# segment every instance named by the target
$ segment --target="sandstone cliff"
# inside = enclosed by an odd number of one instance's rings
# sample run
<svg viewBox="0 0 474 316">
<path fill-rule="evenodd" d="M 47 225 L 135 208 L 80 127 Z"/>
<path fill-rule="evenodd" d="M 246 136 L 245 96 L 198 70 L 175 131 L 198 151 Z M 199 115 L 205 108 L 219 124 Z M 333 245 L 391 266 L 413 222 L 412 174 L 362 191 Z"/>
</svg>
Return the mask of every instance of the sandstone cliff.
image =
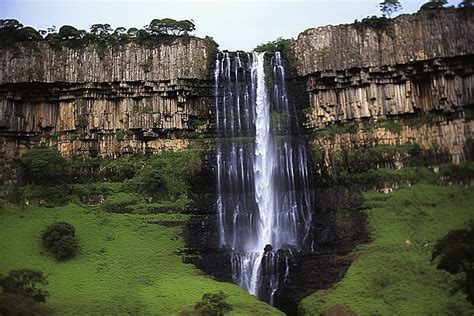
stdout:
<svg viewBox="0 0 474 316">
<path fill-rule="evenodd" d="M 0 49 L 0 129 L 1 155 L 5 157 L 16 157 L 33 145 L 41 142 L 53 146 L 57 145 L 63 155 L 114 155 L 126 152 L 151 152 L 163 149 L 186 146 L 186 139 L 172 140 L 177 132 L 194 131 L 204 123 L 209 114 L 208 106 L 212 100 L 209 78 L 209 66 L 213 57 L 212 50 L 205 41 L 197 38 L 181 38 L 151 48 L 132 44 L 114 47 L 87 46 L 78 48 L 53 48 L 44 42 L 30 46 L 17 46 Z"/>
<path fill-rule="evenodd" d="M 329 124 L 366 120 L 389 117 L 395 119 L 405 115 L 412 116 L 422 116 L 435 113 L 438 117 L 433 126 L 418 128 L 402 128 L 402 134 L 389 132 L 383 128 L 368 132 L 358 131 L 356 138 L 340 135 L 333 139 L 331 144 L 324 140 L 326 148 L 341 148 L 339 145 L 357 147 L 370 140 L 370 144 L 393 144 L 407 141 L 420 143 L 424 149 L 432 149 L 435 143 L 451 154 L 451 160 L 456 162 L 464 159 L 463 147 L 466 141 L 474 135 L 473 125 L 463 112 L 474 103 L 474 60 L 473 56 L 474 38 L 474 10 L 447 10 L 442 12 L 400 16 L 389 23 L 375 28 L 363 23 L 322 27 L 305 31 L 293 42 L 292 49 L 295 56 L 295 69 L 298 76 L 303 79 L 308 98 L 307 125 L 311 130 L 318 130 Z"/>
</svg>

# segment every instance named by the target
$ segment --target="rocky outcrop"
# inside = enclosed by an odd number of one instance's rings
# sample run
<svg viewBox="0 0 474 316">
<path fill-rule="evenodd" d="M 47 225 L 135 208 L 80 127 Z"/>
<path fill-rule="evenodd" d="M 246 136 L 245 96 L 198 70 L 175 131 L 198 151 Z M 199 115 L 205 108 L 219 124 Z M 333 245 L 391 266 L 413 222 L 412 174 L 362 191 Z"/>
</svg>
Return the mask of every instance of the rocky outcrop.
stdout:
<svg viewBox="0 0 474 316">
<path fill-rule="evenodd" d="M 375 69 L 389 65 L 400 65 L 438 58 L 445 58 L 471 55 L 474 44 L 472 33 L 474 26 L 474 15 L 472 10 L 450 10 L 432 13 L 420 13 L 412 15 L 403 15 L 396 18 L 387 25 L 380 24 L 369 27 L 368 24 L 360 23 L 332 26 L 326 26 L 307 30 L 301 33 L 293 44 L 292 48 L 296 61 L 296 68 L 298 76 L 304 76 L 324 71 L 332 71 L 368 68 Z"/>
<path fill-rule="evenodd" d="M 204 40 L 197 38 L 178 38 L 150 47 L 134 44 L 111 46 L 90 45 L 73 48 L 62 47 L 58 48 L 52 47 L 46 43 L 42 43 L 27 45 L 17 45 L 13 47 L 0 48 L 0 84 L 27 82 L 41 82 L 54 83 L 59 82 L 72 83 L 95 82 L 150 81 L 163 81 L 177 79 L 207 79 L 210 61 L 214 56 Z"/>
<path fill-rule="evenodd" d="M 152 152 L 185 147 L 188 142 L 183 134 L 199 131 L 205 127 L 209 114 L 209 105 L 212 101 L 212 91 L 208 74 L 212 51 L 203 40 L 195 38 L 181 38 L 152 48 L 130 44 L 118 47 L 87 46 L 76 48 L 54 48 L 42 43 L 32 46 L 22 46 L 0 49 L 0 57 L 2 64 L 0 70 L 0 141 L 3 145 L 1 155 L 6 158 L 19 156 L 32 145 L 40 143 L 58 147 L 63 155 L 107 156 L 135 152 Z"/>
<path fill-rule="evenodd" d="M 295 61 L 296 72 L 306 89 L 307 100 L 306 118 L 306 124 L 310 131 L 319 130 L 330 124 L 357 121 L 373 122 L 386 117 L 394 118 L 437 115 L 436 125 L 418 129 L 402 127 L 400 133 L 391 133 L 384 129 L 375 129 L 350 135 L 338 135 L 329 142 L 315 139 L 314 143 L 333 148 L 349 145 L 358 146 L 380 144 L 403 144 L 408 141 L 419 143 L 425 149 L 432 149 L 437 145 L 448 151 L 454 163 L 464 159 L 463 149 L 467 139 L 474 135 L 471 122 L 463 119 L 466 108 L 474 103 L 474 59 L 472 54 L 474 22 L 474 11 L 468 9 L 404 15 L 386 23 L 369 25 L 361 22 L 348 25 L 330 26 L 307 30 L 299 35 L 292 45 Z"/>
</svg>

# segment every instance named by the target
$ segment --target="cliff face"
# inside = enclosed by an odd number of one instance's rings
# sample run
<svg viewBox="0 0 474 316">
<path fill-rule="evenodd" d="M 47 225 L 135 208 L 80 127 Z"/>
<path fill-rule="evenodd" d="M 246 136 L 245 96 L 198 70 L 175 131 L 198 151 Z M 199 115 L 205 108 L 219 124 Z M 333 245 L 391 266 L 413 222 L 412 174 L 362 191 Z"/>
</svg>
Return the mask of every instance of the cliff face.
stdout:
<svg viewBox="0 0 474 316">
<path fill-rule="evenodd" d="M 310 29 L 300 34 L 292 47 L 297 75 L 304 78 L 305 89 L 308 95 L 307 126 L 312 130 L 318 130 L 329 124 L 356 121 L 372 121 L 388 117 L 396 120 L 403 116 L 414 116 L 437 115 L 436 121 L 432 126 L 421 128 L 402 128 L 402 133 L 390 133 L 385 129 L 358 132 L 350 141 L 350 135 L 336 136 L 330 144 L 326 140 L 325 147 L 337 148 L 341 145 L 357 147 L 365 144 L 391 144 L 409 141 L 419 143 L 426 150 L 432 149 L 435 144 L 450 153 L 452 162 L 464 159 L 463 147 L 467 139 L 473 136 L 473 125 L 463 112 L 474 103 L 474 59 L 472 54 L 474 22 L 473 10 L 453 10 L 451 11 L 401 16 L 384 25 L 379 25 L 377 29 L 360 23 Z"/>
<path fill-rule="evenodd" d="M 73 49 L 69 48 L 53 48 L 43 43 L 32 46 L 20 46 L 0 49 L 0 129 L 1 155 L 8 158 L 20 155 L 33 144 L 42 143 L 58 147 L 64 155 L 114 155 L 129 152 L 153 152 L 168 148 L 184 147 L 187 143 L 186 137 L 180 137 L 179 133 L 194 132 L 204 125 L 209 115 L 209 106 L 212 96 L 208 73 L 212 51 L 203 40 L 194 38 L 182 38 L 151 48 L 132 44 L 116 47 L 106 47 L 90 46 Z"/>
</svg>

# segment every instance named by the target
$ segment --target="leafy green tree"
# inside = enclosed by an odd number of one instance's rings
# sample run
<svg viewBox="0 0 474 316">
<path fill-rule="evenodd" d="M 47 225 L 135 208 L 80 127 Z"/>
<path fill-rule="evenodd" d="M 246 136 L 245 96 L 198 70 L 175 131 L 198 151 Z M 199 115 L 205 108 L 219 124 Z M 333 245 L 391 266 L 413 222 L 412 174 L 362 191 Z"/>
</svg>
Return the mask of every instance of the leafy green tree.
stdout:
<svg viewBox="0 0 474 316">
<path fill-rule="evenodd" d="M 90 28 L 90 33 L 99 37 L 105 37 L 109 36 L 112 32 L 113 31 L 110 25 L 111 24 L 93 24 Z"/>
<path fill-rule="evenodd" d="M 195 305 L 195 310 L 198 315 L 207 316 L 221 316 L 233 310 L 232 305 L 225 301 L 228 296 L 223 292 L 221 291 L 217 293 L 206 293 L 202 296 L 202 300 Z"/>
<path fill-rule="evenodd" d="M 42 241 L 45 248 L 49 251 L 59 260 L 64 260 L 72 257 L 76 254 L 78 249 L 77 244 L 75 238 L 75 230 L 74 226 L 68 223 L 64 222 L 60 222 L 49 225 L 42 235 Z"/>
<path fill-rule="evenodd" d="M 65 41 L 71 41 L 73 40 L 78 41 L 82 39 L 84 35 L 84 31 L 68 25 L 65 25 L 60 28 L 58 33 L 60 40 Z"/>
<path fill-rule="evenodd" d="M 126 32 L 128 36 L 132 39 L 136 38 L 138 30 L 137 28 L 133 27 L 131 28 L 129 28 Z"/>
<path fill-rule="evenodd" d="M 420 11 L 432 10 L 443 9 L 444 7 L 448 2 L 447 0 L 431 0 L 424 4 L 420 7 Z"/>
<path fill-rule="evenodd" d="M 122 27 L 117 27 L 111 35 L 114 41 L 122 44 L 127 43 L 130 41 L 130 37 L 127 32 L 126 28 Z"/>
<path fill-rule="evenodd" d="M 0 43 L 7 44 L 15 42 L 38 41 L 43 39 L 41 35 L 35 28 L 29 26 L 25 27 L 18 21 L 14 19 L 0 19 Z"/>
<path fill-rule="evenodd" d="M 18 20 L 14 19 L 0 19 L 0 30 L 18 30 L 22 28 L 24 26 Z"/>
<path fill-rule="evenodd" d="M 452 274 L 457 274 L 461 272 L 465 273 L 465 280 L 461 285 L 467 294 L 470 301 L 474 305 L 474 221 L 471 221 L 468 229 L 460 229 L 451 231 L 444 237 L 438 241 L 434 247 L 432 255 L 432 260 L 438 257 L 441 257 L 436 268 L 445 270 Z"/>
<path fill-rule="evenodd" d="M 23 269 L 13 270 L 9 271 L 8 275 L 4 277 L 0 275 L 0 286 L 3 290 L 4 293 L 19 295 L 32 299 L 37 302 L 45 302 L 48 295 L 47 291 L 40 287 L 48 284 L 47 278 L 42 272 L 37 270 Z"/>
<path fill-rule="evenodd" d="M 383 16 L 386 17 L 391 18 L 391 17 L 393 13 L 402 9 L 402 7 L 399 1 L 400 0 L 383 0 L 379 5 Z"/>
<path fill-rule="evenodd" d="M 35 29 L 32 27 L 25 27 L 21 29 L 21 39 L 24 41 L 38 41 L 43 39 L 43 38 L 39 32 Z"/>
<path fill-rule="evenodd" d="M 163 19 L 153 19 L 150 24 L 145 27 L 145 30 L 151 35 L 155 37 L 166 35 L 178 36 L 185 35 L 195 30 L 195 26 L 193 22 L 189 20 L 183 20 L 179 21 L 169 18 L 165 18 Z"/>
</svg>

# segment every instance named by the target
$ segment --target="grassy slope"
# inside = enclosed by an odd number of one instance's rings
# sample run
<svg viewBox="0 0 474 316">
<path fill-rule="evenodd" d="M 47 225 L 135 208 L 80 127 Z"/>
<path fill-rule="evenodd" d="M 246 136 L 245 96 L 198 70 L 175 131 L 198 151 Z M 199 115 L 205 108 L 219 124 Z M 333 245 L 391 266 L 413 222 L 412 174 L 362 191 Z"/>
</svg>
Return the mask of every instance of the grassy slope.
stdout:
<svg viewBox="0 0 474 316">
<path fill-rule="evenodd" d="M 356 259 L 347 272 L 342 281 L 335 285 L 333 289 L 318 291 L 303 300 L 300 307 L 304 314 L 317 315 L 335 304 L 344 304 L 360 315 L 376 314 L 395 315 L 459 315 L 474 314 L 474 309 L 465 298 L 463 293 L 450 294 L 456 278 L 444 271 L 436 270 L 436 262 L 431 262 L 431 245 L 451 229 L 463 227 L 466 221 L 474 219 L 474 188 L 462 188 L 457 186 L 443 187 L 426 184 L 418 184 L 411 187 L 404 187 L 388 195 L 374 192 L 369 192 L 364 194 L 369 227 L 373 241 L 369 244 L 361 246 L 355 251 Z M 406 245 L 406 240 L 410 241 L 412 245 Z"/>
<path fill-rule="evenodd" d="M 181 310 L 192 307 L 201 297 L 203 293 L 221 290 L 230 295 L 229 301 L 234 307 L 234 314 L 246 315 L 253 314 L 271 315 L 280 313 L 276 310 L 250 296 L 235 285 L 215 281 L 200 274 L 194 266 L 182 263 L 181 259 L 175 252 L 183 247 L 180 227 L 165 227 L 155 224 L 143 224 L 144 215 L 110 214 L 90 211 L 73 204 L 52 209 L 31 206 L 23 208 L 11 207 L 0 209 L 0 273 L 6 274 L 10 269 L 25 268 L 39 269 L 47 274 L 49 281 L 47 288 L 50 294 L 47 304 L 59 314 L 118 314 L 131 313 L 163 315 L 175 315 Z M 72 223 L 75 227 L 81 250 L 77 257 L 68 261 L 58 263 L 52 258 L 41 253 L 40 233 L 47 225 L 56 220 L 62 220 Z M 186 220 L 185 216 L 161 214 L 147 216 L 148 219 L 169 220 Z"/>
</svg>

